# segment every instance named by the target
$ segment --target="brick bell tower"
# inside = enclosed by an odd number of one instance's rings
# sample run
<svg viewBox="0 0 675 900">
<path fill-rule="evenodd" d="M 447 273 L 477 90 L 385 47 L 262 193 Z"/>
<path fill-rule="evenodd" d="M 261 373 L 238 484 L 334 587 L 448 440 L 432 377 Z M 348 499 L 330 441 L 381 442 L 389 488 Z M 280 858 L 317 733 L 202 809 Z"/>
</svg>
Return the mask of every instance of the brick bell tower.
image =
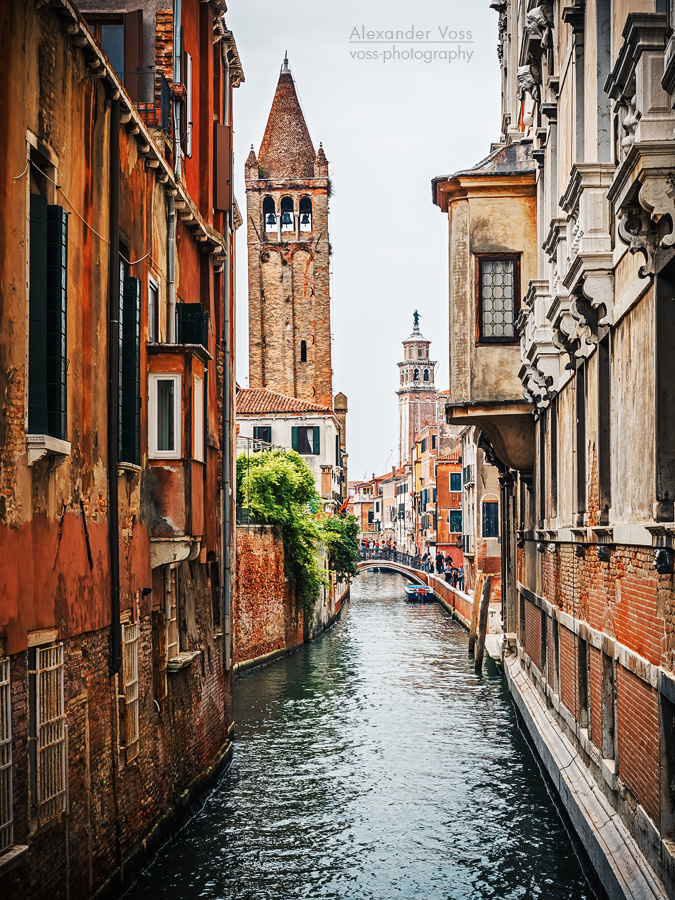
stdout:
<svg viewBox="0 0 675 900">
<path fill-rule="evenodd" d="M 400 386 L 397 392 L 399 400 L 399 466 L 411 461 L 411 450 L 415 436 L 427 425 L 434 424 L 437 420 L 435 374 L 436 362 L 429 359 L 430 341 L 422 336 L 419 329 L 419 314 L 416 310 L 413 317 L 413 333 L 403 342 L 404 352 L 404 360 L 398 363 L 400 374 Z"/>
<path fill-rule="evenodd" d="M 300 104 L 288 62 L 285 57 L 258 158 L 252 148 L 246 163 L 249 300 L 249 386 L 254 389 L 264 388 L 333 408 L 330 313 L 328 211 L 329 191 L 328 164 L 322 146 L 315 152 Z"/>
</svg>

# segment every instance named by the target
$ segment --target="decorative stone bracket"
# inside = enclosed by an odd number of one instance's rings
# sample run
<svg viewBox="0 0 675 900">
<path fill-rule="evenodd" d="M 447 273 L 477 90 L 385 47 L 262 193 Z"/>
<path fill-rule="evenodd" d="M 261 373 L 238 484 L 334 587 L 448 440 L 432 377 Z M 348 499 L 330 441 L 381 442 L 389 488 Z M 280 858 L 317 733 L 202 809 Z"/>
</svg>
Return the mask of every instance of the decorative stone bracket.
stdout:
<svg viewBox="0 0 675 900">
<path fill-rule="evenodd" d="M 617 230 L 618 236 L 623 243 L 627 245 L 631 254 L 642 253 L 646 263 L 639 268 L 638 273 L 640 278 L 647 278 L 655 275 L 655 259 L 658 237 L 649 217 L 645 211 L 638 207 L 632 207 L 620 211 Z"/>
</svg>

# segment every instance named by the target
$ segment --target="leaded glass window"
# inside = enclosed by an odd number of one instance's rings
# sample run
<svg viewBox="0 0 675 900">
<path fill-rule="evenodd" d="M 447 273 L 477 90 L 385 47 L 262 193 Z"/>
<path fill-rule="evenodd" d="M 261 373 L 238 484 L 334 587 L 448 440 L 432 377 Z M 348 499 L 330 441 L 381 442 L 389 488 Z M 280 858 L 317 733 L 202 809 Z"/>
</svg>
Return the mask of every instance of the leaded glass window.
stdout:
<svg viewBox="0 0 675 900">
<path fill-rule="evenodd" d="M 481 340 L 499 342 L 511 342 L 517 339 L 515 324 L 517 309 L 517 260 L 513 258 L 481 258 L 479 264 L 479 327 Z"/>
</svg>

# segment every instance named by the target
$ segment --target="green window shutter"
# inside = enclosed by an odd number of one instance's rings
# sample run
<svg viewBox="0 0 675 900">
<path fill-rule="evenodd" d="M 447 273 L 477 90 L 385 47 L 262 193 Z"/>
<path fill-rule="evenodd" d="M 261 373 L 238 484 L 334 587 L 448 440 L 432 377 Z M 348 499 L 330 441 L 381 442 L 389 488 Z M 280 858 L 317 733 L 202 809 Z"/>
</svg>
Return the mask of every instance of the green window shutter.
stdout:
<svg viewBox="0 0 675 900">
<path fill-rule="evenodd" d="M 68 218 L 65 209 L 56 205 L 47 206 L 47 393 L 49 434 L 63 440 L 67 440 L 67 272 Z"/>
<path fill-rule="evenodd" d="M 32 194 L 30 198 L 30 271 L 29 326 L 29 407 L 28 424 L 29 432 L 35 434 L 47 434 L 49 428 L 47 390 L 47 200 L 45 196 Z"/>
<path fill-rule="evenodd" d="M 208 349 L 209 316 L 208 312 L 204 311 L 201 303 L 179 303 L 176 308 L 177 312 L 177 338 L 179 344 L 200 344 Z"/>
<path fill-rule="evenodd" d="M 450 529 L 449 529 L 451 533 L 462 533 L 462 510 L 451 510 L 450 513 Z"/>
<path fill-rule="evenodd" d="M 313 426 L 313 454 L 317 456 L 320 452 L 320 426 Z"/>
<path fill-rule="evenodd" d="M 253 439 L 255 440 L 259 439 L 259 430 L 258 426 L 254 426 L 253 429 Z"/>
<path fill-rule="evenodd" d="M 120 402 L 120 461 L 140 466 L 140 355 L 141 293 L 140 280 L 128 276 L 124 281 L 122 320 L 120 330 L 121 337 Z"/>
<path fill-rule="evenodd" d="M 294 426 L 292 428 L 292 449 L 297 452 L 299 446 L 298 431 L 298 427 Z"/>
<path fill-rule="evenodd" d="M 498 510 L 498 503 L 494 502 L 483 502 L 482 515 L 483 537 L 498 537 L 499 533 Z"/>
<path fill-rule="evenodd" d="M 456 473 L 454 472 L 450 474 L 450 488 L 451 492 L 460 492 L 462 489 L 462 478 L 461 473 Z"/>
</svg>

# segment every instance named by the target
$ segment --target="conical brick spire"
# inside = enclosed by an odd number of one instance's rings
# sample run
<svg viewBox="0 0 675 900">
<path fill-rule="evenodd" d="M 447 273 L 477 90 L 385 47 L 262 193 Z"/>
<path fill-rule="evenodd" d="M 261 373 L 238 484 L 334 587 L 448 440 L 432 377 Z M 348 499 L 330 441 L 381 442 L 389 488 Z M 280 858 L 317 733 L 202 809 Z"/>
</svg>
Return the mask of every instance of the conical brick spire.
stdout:
<svg viewBox="0 0 675 900">
<path fill-rule="evenodd" d="M 261 173 L 266 178 L 314 178 L 314 165 L 316 156 L 290 71 L 287 58 L 285 58 L 265 132 L 258 157 Z"/>
</svg>

